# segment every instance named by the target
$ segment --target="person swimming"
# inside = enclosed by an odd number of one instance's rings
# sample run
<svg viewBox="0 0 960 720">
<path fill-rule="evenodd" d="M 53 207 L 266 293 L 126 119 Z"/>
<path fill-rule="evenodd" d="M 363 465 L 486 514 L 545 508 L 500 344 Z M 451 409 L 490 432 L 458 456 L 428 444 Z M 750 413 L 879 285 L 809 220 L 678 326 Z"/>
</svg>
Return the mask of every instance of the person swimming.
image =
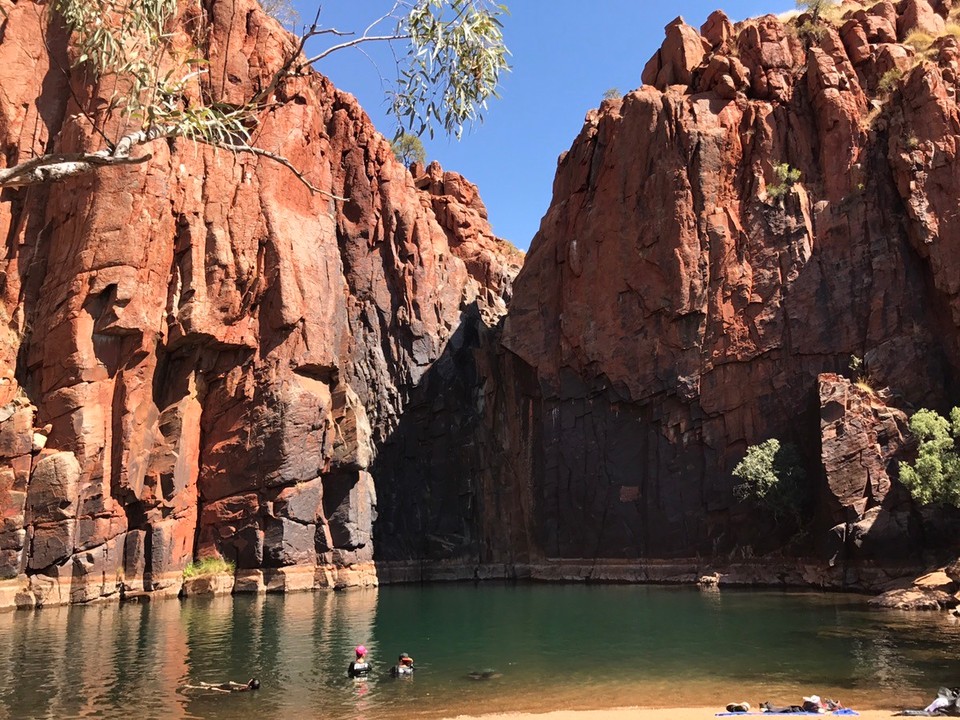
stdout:
<svg viewBox="0 0 960 720">
<path fill-rule="evenodd" d="M 252 690 L 258 690 L 260 687 L 260 679 L 252 678 L 246 683 L 238 683 L 233 681 L 229 681 L 221 683 L 209 683 L 201 681 L 198 685 L 186 684 L 181 687 L 185 690 L 199 690 L 213 692 L 242 692 Z"/>
<path fill-rule="evenodd" d="M 352 678 L 362 678 L 367 676 L 370 671 L 370 666 L 366 658 L 367 651 L 364 645 L 358 645 L 355 650 L 356 658 L 348 667 L 347 674 Z"/>
<path fill-rule="evenodd" d="M 471 671 L 466 675 L 473 680 L 489 680 L 501 677 L 501 673 L 492 668 L 483 668 L 485 669 Z"/>
<path fill-rule="evenodd" d="M 415 670 L 413 658 L 406 653 L 401 653 L 398 659 L 398 663 L 391 668 L 391 674 L 393 677 L 412 676 Z"/>
</svg>

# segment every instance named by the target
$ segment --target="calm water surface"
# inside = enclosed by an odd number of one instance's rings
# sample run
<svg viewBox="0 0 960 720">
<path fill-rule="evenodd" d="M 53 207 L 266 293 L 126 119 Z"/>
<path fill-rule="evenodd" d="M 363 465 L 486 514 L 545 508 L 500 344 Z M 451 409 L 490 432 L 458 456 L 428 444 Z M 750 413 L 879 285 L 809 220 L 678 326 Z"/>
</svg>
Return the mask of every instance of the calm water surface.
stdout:
<svg viewBox="0 0 960 720">
<path fill-rule="evenodd" d="M 77 607 L 0 614 L 0 718 L 130 717 L 155 718 L 330 718 L 445 717 L 461 713 L 625 706 L 720 706 L 736 700 L 794 702 L 813 692 L 864 708 L 921 707 L 935 695 L 938 685 L 960 683 L 960 624 L 945 615 L 868 611 L 862 597 L 757 591 L 702 592 L 694 588 L 483 584 L 386 587 L 378 590 Z M 207 696 L 178 689 L 185 683 L 246 679 L 259 676 L 264 686 L 259 692 Z M 349 681 L 344 671 L 358 642 L 367 645 L 376 672 L 368 681 Z M 413 679 L 391 679 L 387 670 L 402 650 L 414 656 L 418 669 Z M 476 682 L 467 673 L 486 668 L 496 669 L 500 676 Z"/>
</svg>

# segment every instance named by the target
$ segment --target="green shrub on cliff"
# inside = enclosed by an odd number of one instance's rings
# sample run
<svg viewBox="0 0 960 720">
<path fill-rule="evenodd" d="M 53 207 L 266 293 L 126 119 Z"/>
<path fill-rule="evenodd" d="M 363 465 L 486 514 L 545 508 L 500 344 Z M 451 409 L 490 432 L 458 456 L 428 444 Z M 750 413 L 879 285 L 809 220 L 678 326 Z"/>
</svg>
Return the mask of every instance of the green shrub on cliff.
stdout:
<svg viewBox="0 0 960 720">
<path fill-rule="evenodd" d="M 895 67 L 883 73 L 878 82 L 878 91 L 883 94 L 889 94 L 896 90 L 903 76 L 903 72 L 899 67 Z"/>
<path fill-rule="evenodd" d="M 821 42 L 827 36 L 827 28 L 819 23 L 807 20 L 797 26 L 796 31 L 798 36 L 809 43 L 814 44 Z"/>
<path fill-rule="evenodd" d="M 939 503 L 960 507 L 960 460 L 955 441 L 960 435 L 960 407 L 951 409 L 949 421 L 933 410 L 921 409 L 910 418 L 909 428 L 919 442 L 917 459 L 912 465 L 902 461 L 899 466 L 901 481 L 918 503 L 924 504 Z"/>
<path fill-rule="evenodd" d="M 235 569 L 234 563 L 218 557 L 207 557 L 191 563 L 184 568 L 183 577 L 186 579 L 224 573 L 233 574 Z"/>
<path fill-rule="evenodd" d="M 832 22 L 837 19 L 835 16 L 839 8 L 839 3 L 834 0 L 796 0 L 796 6 L 802 12 L 809 13 L 812 17 L 814 23 L 823 18 Z"/>
<path fill-rule="evenodd" d="M 791 443 L 781 443 L 777 438 L 771 438 L 757 445 L 748 446 L 744 459 L 733 469 L 733 475 L 743 481 L 734 487 L 734 493 L 738 500 L 753 502 L 771 511 L 775 516 L 792 515 L 798 519 L 805 497 L 805 474 L 797 448 Z"/>
<path fill-rule="evenodd" d="M 792 167 L 787 163 L 779 163 L 772 167 L 779 183 L 772 183 L 767 186 L 766 191 L 769 198 L 779 201 L 788 194 L 800 179 L 802 174 L 800 170 Z"/>
<path fill-rule="evenodd" d="M 405 133 L 402 133 L 391 142 L 391 147 L 397 160 L 403 165 L 407 167 L 417 162 L 424 163 L 426 158 L 426 152 L 422 142 L 418 136 Z"/>
</svg>

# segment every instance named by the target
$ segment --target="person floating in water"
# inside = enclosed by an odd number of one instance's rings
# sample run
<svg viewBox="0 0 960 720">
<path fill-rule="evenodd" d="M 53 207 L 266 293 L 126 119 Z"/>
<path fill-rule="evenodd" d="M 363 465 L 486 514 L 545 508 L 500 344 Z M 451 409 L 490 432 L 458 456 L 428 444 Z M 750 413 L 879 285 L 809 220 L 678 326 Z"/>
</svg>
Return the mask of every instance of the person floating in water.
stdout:
<svg viewBox="0 0 960 720">
<path fill-rule="evenodd" d="M 201 681 L 198 685 L 186 684 L 181 687 L 185 690 L 200 690 L 212 692 L 242 692 L 252 690 L 258 690 L 260 687 L 260 679 L 252 678 L 246 684 L 230 681 L 219 683 L 209 683 Z"/>
<path fill-rule="evenodd" d="M 471 679 L 476 680 L 489 680 L 501 677 L 501 673 L 492 668 L 486 668 L 479 670 L 473 670 L 469 672 L 467 676 Z"/>
<path fill-rule="evenodd" d="M 366 677 L 370 671 L 370 666 L 366 657 L 367 651 L 364 645 L 358 645 L 355 650 L 356 658 L 348 667 L 347 674 L 352 678 L 359 678 Z"/>
<path fill-rule="evenodd" d="M 393 666 L 391 669 L 391 674 L 393 677 L 412 676 L 415 670 L 413 658 L 405 652 L 400 654 L 397 665 Z"/>
</svg>

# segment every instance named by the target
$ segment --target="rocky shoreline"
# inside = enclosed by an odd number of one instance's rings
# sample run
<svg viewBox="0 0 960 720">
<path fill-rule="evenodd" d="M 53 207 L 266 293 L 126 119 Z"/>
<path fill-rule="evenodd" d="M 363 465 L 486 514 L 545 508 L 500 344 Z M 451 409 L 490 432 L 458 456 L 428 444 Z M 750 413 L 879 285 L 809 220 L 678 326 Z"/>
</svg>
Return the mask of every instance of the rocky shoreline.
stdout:
<svg viewBox="0 0 960 720">
<path fill-rule="evenodd" d="M 160 599 L 254 593 L 283 593 L 340 590 L 402 584 L 503 581 L 544 583 L 640 584 L 697 586 L 706 591 L 717 591 L 727 588 L 764 588 L 872 594 L 871 606 L 911 610 L 953 609 L 960 601 L 958 581 L 942 570 L 924 574 L 915 566 L 883 564 L 843 568 L 802 561 L 751 559 L 724 563 L 694 558 L 644 561 L 567 559 L 531 563 L 399 562 L 363 563 L 345 567 L 330 565 L 311 567 L 301 566 L 219 573 L 186 579 L 180 574 L 155 579 L 152 591 L 140 585 L 126 585 L 119 578 L 113 587 L 98 586 L 92 594 L 86 583 L 34 575 L 0 582 L 0 610 L 32 609 L 88 602 L 144 602 Z"/>
</svg>

